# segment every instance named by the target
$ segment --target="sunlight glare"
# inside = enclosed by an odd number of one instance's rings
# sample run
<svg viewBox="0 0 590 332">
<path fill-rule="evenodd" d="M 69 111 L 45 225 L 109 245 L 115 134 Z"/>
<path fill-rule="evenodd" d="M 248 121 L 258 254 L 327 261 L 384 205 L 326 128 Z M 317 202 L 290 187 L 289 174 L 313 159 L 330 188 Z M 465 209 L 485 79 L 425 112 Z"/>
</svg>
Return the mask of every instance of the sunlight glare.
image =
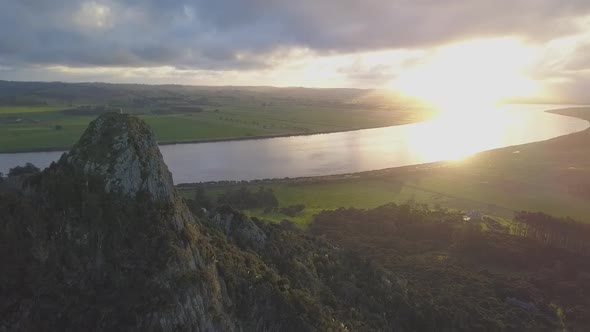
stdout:
<svg viewBox="0 0 590 332">
<path fill-rule="evenodd" d="M 483 112 L 471 112 L 470 114 L 446 113 L 434 120 L 419 124 L 423 126 L 422 130 L 410 133 L 408 143 L 411 151 L 426 162 L 438 160 L 459 160 L 478 152 L 494 148 L 500 144 L 505 138 L 506 123 L 515 120 L 514 116 L 509 116 L 507 112 L 497 109 L 493 111 Z M 423 135 L 427 131 L 430 135 Z"/>
<path fill-rule="evenodd" d="M 458 160 L 474 153 L 495 147 L 504 139 L 504 129 L 508 118 L 505 112 L 500 110 L 498 103 L 505 98 L 533 95 L 537 88 L 536 83 L 524 74 L 525 68 L 534 61 L 534 50 L 514 39 L 504 38 L 471 41 L 454 44 L 440 48 L 426 61 L 405 71 L 391 83 L 392 88 L 406 95 L 418 98 L 433 106 L 440 113 L 436 119 L 422 124 L 430 135 L 410 137 L 411 150 L 426 161 L 435 160 Z"/>
<path fill-rule="evenodd" d="M 534 93 L 537 88 L 536 83 L 525 75 L 523 70 L 534 61 L 534 50 L 511 38 L 502 38 L 462 42 L 440 48 L 425 62 L 408 69 L 390 83 L 392 88 L 410 96 L 419 98 L 435 106 L 442 114 L 449 113 L 465 114 L 475 111 L 476 106 L 480 111 L 490 109 L 503 98 L 528 96 Z"/>
</svg>

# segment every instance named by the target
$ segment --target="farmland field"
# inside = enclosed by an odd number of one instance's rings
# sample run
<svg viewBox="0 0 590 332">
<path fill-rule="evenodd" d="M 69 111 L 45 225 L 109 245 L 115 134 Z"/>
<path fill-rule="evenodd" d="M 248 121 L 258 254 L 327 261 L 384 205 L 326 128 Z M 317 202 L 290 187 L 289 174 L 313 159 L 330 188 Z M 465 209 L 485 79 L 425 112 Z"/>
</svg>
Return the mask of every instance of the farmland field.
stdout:
<svg viewBox="0 0 590 332">
<path fill-rule="evenodd" d="M 381 101 L 358 101 L 367 92 L 362 90 L 279 89 L 271 88 L 213 88 L 154 86 L 150 87 L 139 87 L 132 85 L 109 85 L 75 84 L 57 87 L 43 83 L 37 83 L 42 94 L 31 97 L 27 89 L 22 97 L 18 94 L 10 96 L 20 103 L 34 102 L 46 104 L 42 106 L 0 105 L 0 152 L 12 152 L 68 149 L 80 136 L 89 123 L 100 114 L 107 111 L 133 113 L 146 120 L 154 129 L 160 143 L 190 142 L 306 134 L 341 131 L 394 125 L 415 122 L 427 119 L 432 115 L 431 111 L 411 104 L 388 104 Z"/>
<path fill-rule="evenodd" d="M 15 115 L 31 113 L 50 112 L 61 110 L 67 107 L 63 106 L 0 106 L 0 115 L 8 115 L 6 114 Z"/>
</svg>

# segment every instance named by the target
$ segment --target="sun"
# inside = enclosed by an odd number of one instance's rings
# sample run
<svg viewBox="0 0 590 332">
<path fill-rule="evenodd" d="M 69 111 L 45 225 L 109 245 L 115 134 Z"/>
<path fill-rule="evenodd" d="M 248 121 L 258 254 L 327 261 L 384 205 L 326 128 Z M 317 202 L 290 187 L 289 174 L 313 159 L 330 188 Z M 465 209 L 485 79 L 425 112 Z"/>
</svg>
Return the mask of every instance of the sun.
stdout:
<svg viewBox="0 0 590 332">
<path fill-rule="evenodd" d="M 525 75 L 525 70 L 534 60 L 535 52 L 533 48 L 524 45 L 516 39 L 508 38 L 469 41 L 453 44 L 437 49 L 424 61 L 404 71 L 390 83 L 391 88 L 406 95 L 418 98 L 433 105 L 444 114 L 458 114 L 462 115 L 485 110 L 494 106 L 500 100 L 511 97 L 523 97 L 533 95 L 537 89 L 536 82 Z"/>
</svg>

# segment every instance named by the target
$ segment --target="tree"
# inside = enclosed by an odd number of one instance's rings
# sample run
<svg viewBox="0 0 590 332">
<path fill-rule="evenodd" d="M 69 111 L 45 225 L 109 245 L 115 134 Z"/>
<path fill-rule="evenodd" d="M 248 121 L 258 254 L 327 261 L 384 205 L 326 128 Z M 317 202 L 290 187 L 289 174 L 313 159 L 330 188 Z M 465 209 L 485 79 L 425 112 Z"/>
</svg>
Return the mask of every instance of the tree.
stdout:
<svg viewBox="0 0 590 332">
<path fill-rule="evenodd" d="M 9 169 L 8 176 L 9 177 L 17 176 L 26 174 L 30 174 L 40 172 L 40 169 L 33 164 L 29 162 L 22 166 L 17 166 L 13 168 Z"/>
<path fill-rule="evenodd" d="M 194 198 L 193 196 L 193 198 L 195 202 L 199 207 L 207 209 L 211 209 L 213 204 L 212 203 L 210 199 L 207 195 L 203 186 L 199 185 L 195 188 Z"/>
<path fill-rule="evenodd" d="M 238 189 L 229 189 L 224 193 L 218 196 L 217 201 L 219 205 L 227 204 L 235 208 L 240 209 L 261 208 L 265 208 L 269 207 L 274 208 L 278 206 L 278 201 L 271 188 L 259 187 L 257 191 L 252 191 L 245 187 L 241 187 Z"/>
</svg>

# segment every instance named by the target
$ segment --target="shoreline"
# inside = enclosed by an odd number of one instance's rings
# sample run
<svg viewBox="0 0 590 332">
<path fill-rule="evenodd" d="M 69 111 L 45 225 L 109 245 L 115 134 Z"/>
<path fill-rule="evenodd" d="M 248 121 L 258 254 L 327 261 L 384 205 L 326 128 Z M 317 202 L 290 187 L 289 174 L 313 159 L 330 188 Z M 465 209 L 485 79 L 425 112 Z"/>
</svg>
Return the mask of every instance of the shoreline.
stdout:
<svg viewBox="0 0 590 332">
<path fill-rule="evenodd" d="M 343 180 L 376 178 L 395 173 L 402 173 L 420 171 L 431 169 L 448 167 L 461 162 L 460 160 L 444 160 L 432 162 L 404 166 L 391 167 L 380 169 L 360 172 L 301 177 L 293 177 L 253 180 L 237 180 L 182 183 L 174 185 L 180 190 L 188 190 L 193 189 L 198 186 L 204 186 L 210 188 L 220 188 L 238 185 L 236 184 L 251 185 L 276 184 L 291 184 L 295 185 L 300 184 L 318 183 Z M 467 157 L 468 158 L 481 154 L 498 152 L 507 149 L 535 144 L 540 144 L 567 137 L 571 137 L 575 135 L 582 135 L 590 133 L 590 127 L 581 131 L 563 135 L 535 142 L 507 146 L 479 152 Z M 578 107 L 561 109 L 543 111 L 545 112 L 579 119 L 590 123 L 590 109 Z M 574 110 L 576 109 L 588 109 L 589 117 L 585 118 L 574 114 L 567 114 L 567 110 Z"/>
<path fill-rule="evenodd" d="M 344 180 L 365 179 L 375 177 L 380 177 L 392 173 L 398 173 L 419 171 L 431 169 L 448 167 L 451 164 L 457 163 L 457 161 L 438 161 L 434 162 L 395 167 L 352 173 L 346 173 L 305 177 L 262 179 L 263 180 L 219 181 L 184 183 L 176 184 L 175 187 L 180 190 L 189 190 L 199 186 L 204 186 L 208 188 L 220 188 L 234 186 L 238 184 L 249 185 L 278 184 L 300 184 L 317 183 Z"/>
<path fill-rule="evenodd" d="M 461 160 L 444 160 L 427 163 L 424 163 L 404 166 L 390 167 L 381 169 L 351 173 L 346 173 L 325 175 L 301 177 L 292 177 L 252 180 L 231 180 L 200 182 L 184 183 L 174 184 L 178 190 L 190 190 L 200 186 L 211 188 L 221 188 L 233 186 L 240 184 L 247 186 L 256 185 L 279 184 L 289 184 L 293 185 L 306 184 L 315 184 L 334 181 L 347 180 L 377 178 L 396 173 L 402 173 L 415 172 L 433 169 L 449 167 L 461 162 Z M 546 140 L 509 146 L 479 152 L 466 158 L 485 153 L 492 153 L 523 146 L 534 144 L 545 143 L 557 139 L 562 139 L 565 137 L 569 137 L 580 134 L 590 134 L 590 128 L 581 131 L 552 138 Z M 590 119 L 585 121 L 590 123 Z"/>
<path fill-rule="evenodd" d="M 434 162 L 394 167 L 351 173 L 344 173 L 314 176 L 274 178 L 270 179 L 247 180 L 235 180 L 183 183 L 174 184 L 180 190 L 189 190 L 197 186 L 205 186 L 210 188 L 219 187 L 235 186 L 236 184 L 251 185 L 276 184 L 303 184 L 329 182 L 350 179 L 368 179 L 381 177 L 390 174 L 421 171 L 437 168 L 448 167 L 460 161 L 450 160 L 443 160 Z M 343 132 L 389 127 L 391 126 L 376 127 L 346 130 L 338 130 L 312 133 L 284 134 L 250 137 L 225 138 L 183 141 L 170 141 L 158 143 L 162 146 L 168 145 L 230 141 L 253 140 L 272 138 L 299 136 L 309 136 Z M 590 109 L 586 107 L 572 107 L 568 108 L 562 108 L 543 111 L 545 112 L 579 119 L 590 123 Z M 521 146 L 544 143 L 549 141 L 586 133 L 590 133 L 590 128 L 581 131 L 551 138 L 546 140 L 504 147 L 479 152 L 471 156 L 473 156 L 484 153 L 488 153 Z M 37 149 L 6 152 L 0 150 L 0 158 L 4 154 L 35 153 L 52 152 L 67 152 L 70 148 L 49 148 L 45 149 Z M 584 112 L 588 112 L 588 115 L 577 114 L 576 110 Z"/>
<path fill-rule="evenodd" d="M 180 140 L 164 141 L 158 142 L 158 146 L 207 143 L 240 141 L 257 140 L 292 137 L 321 135 L 328 134 L 341 133 L 364 130 L 375 129 L 400 126 L 424 122 L 425 121 L 419 121 L 417 122 L 406 122 L 397 124 L 363 128 L 349 129 L 340 129 L 321 131 L 306 133 L 290 133 L 265 135 L 245 136 L 234 137 L 214 138 Z M 63 147 L 36 148 L 24 149 L 0 149 L 0 155 L 5 154 L 34 153 L 41 152 L 68 152 L 73 146 Z"/>
<path fill-rule="evenodd" d="M 328 130 L 305 133 L 290 133 L 263 135 L 245 136 L 233 137 L 211 138 L 180 140 L 161 141 L 157 143 L 160 146 L 173 145 L 192 144 L 207 143 L 240 141 L 257 140 L 277 138 L 295 137 L 302 136 L 309 136 L 357 131 L 364 130 L 401 126 L 425 122 L 430 120 L 422 120 L 424 121 L 410 122 L 404 122 L 397 124 L 363 128 L 349 129 L 342 129 Z M 41 152 L 68 152 L 73 146 L 58 146 L 60 147 L 36 148 L 14 149 L 0 149 L 0 155 L 5 154 L 34 153 Z M 571 109 L 584 108 L 584 106 L 553 109 L 542 111 L 544 112 L 581 119 L 590 122 L 590 121 L 573 115 L 559 113 L 559 111 L 567 110 Z"/>
</svg>

